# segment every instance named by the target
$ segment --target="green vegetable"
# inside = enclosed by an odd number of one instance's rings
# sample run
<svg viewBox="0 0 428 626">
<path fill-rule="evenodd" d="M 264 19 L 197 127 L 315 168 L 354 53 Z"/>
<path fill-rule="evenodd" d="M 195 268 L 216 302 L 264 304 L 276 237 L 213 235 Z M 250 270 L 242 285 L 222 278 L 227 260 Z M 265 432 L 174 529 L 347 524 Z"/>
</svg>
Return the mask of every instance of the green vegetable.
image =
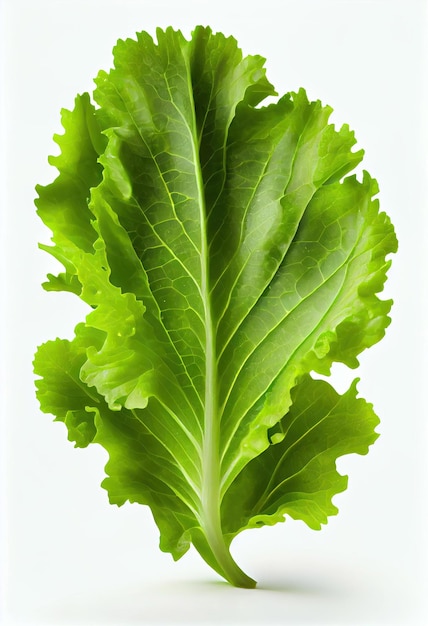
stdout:
<svg viewBox="0 0 428 626">
<path fill-rule="evenodd" d="M 234 585 L 249 587 L 256 585 L 236 564 L 229 553 L 230 542 L 242 530 L 283 521 L 286 514 L 318 530 L 336 510 L 331 496 L 346 489 L 347 477 L 337 473 L 335 460 L 348 453 L 365 454 L 378 435 L 373 431 L 378 422 L 371 405 L 357 396 L 356 381 L 342 397 L 325 381 L 311 378 L 310 371 L 328 375 L 333 361 L 356 367 L 358 354 L 383 338 L 392 301 L 379 300 L 389 264 L 385 257 L 396 250 L 396 237 L 387 215 L 378 212 L 377 184 L 365 171 L 361 180 L 347 175 L 362 160 L 363 151 L 353 151 L 354 135 L 345 124 L 339 131 L 327 123 L 332 109 L 309 101 L 304 91 L 288 94 L 266 108 L 258 105 L 274 93 L 259 56 L 243 57 L 235 40 L 197 26 L 190 42 L 173 29 L 157 30 L 157 45 L 145 31 L 134 40 L 119 41 L 114 51 L 115 69 L 97 75 L 93 106 L 87 93 L 77 97 L 74 110 L 61 113 L 65 134 L 54 137 L 62 152 L 49 160 L 60 172 L 52 184 L 38 188 L 38 215 L 52 231 L 53 246 L 42 246 L 64 265 L 64 273 L 48 277 L 45 289 L 71 291 L 89 305 L 86 320 L 75 328 L 75 339 L 49 341 L 39 348 L 35 358 L 37 394 L 42 409 L 67 425 L 69 439 L 81 448 L 97 442 L 109 452 L 104 485 L 111 503 L 137 502 L 150 506 L 160 531 L 160 548 L 180 559 L 192 542 L 209 565 Z"/>
</svg>

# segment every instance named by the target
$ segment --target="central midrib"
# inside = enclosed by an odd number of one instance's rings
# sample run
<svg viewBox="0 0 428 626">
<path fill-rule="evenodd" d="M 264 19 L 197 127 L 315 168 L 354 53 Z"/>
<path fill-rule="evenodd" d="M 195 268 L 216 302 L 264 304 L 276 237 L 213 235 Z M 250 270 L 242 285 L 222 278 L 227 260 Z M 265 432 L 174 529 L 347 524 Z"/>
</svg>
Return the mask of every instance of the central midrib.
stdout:
<svg viewBox="0 0 428 626">
<path fill-rule="evenodd" d="M 220 482 L 219 425 L 217 417 L 217 371 L 216 344 L 210 296 L 208 247 L 206 217 L 206 206 L 203 179 L 196 136 L 196 118 L 192 144 L 197 188 L 197 200 L 199 208 L 200 230 L 200 245 L 201 297 L 203 305 L 205 329 L 205 378 L 204 401 L 204 420 L 202 450 L 201 505 L 201 524 L 207 534 L 218 541 L 218 532 L 222 537 L 220 522 Z"/>
<path fill-rule="evenodd" d="M 211 553 L 218 566 L 214 568 L 234 585 L 244 587 L 255 587 L 255 582 L 240 569 L 231 556 L 222 531 L 220 506 L 221 500 L 220 483 L 220 426 L 218 412 L 216 336 L 213 323 L 209 279 L 209 254 L 206 207 L 203 177 L 200 158 L 195 106 L 190 61 L 188 57 L 187 62 L 187 74 L 190 104 L 192 113 L 192 123 L 189 127 L 195 172 L 200 225 L 200 293 L 203 305 L 205 328 L 205 369 L 204 416 L 201 468 L 201 483 L 199 521 L 200 526 Z M 212 559 L 204 551 L 200 554 L 213 566 Z"/>
<path fill-rule="evenodd" d="M 242 574 L 234 562 L 225 543 L 221 525 L 220 502 L 220 479 L 219 422 L 218 417 L 216 341 L 210 296 L 208 242 L 206 206 L 203 175 L 200 160 L 196 115 L 190 65 L 188 71 L 188 79 L 189 95 L 192 112 L 192 129 L 190 129 L 197 190 L 197 200 L 199 209 L 200 231 L 200 292 L 203 305 L 205 328 L 205 379 L 204 402 L 204 419 L 201 466 L 201 497 L 199 517 L 200 525 L 210 549 L 219 566 L 227 579 L 236 578 L 237 573 L 235 567 Z"/>
</svg>

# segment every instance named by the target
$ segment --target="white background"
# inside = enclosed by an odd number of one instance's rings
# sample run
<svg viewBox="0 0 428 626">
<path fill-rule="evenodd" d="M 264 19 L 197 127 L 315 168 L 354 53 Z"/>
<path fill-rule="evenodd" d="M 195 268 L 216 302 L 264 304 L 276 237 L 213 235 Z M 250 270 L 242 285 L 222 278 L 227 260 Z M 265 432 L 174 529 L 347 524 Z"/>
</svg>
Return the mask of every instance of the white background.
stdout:
<svg viewBox="0 0 428 626">
<path fill-rule="evenodd" d="M 428 27 L 426 3 L 415 0 L 260 0 L 170 1 L 121 0 L 12 0 L 2 2 L 2 59 L 1 306 L 2 310 L 1 433 L 2 623 L 33 625 L 235 624 L 394 625 L 428 624 L 428 616 L 421 592 L 427 586 L 427 509 L 426 328 L 426 279 L 427 141 L 426 40 Z M 384 340 L 361 357 L 359 393 L 373 402 L 381 418 L 380 437 L 368 456 L 340 459 L 339 470 L 350 474 L 348 491 L 334 498 L 341 512 L 319 533 L 296 521 L 242 534 L 231 550 L 244 570 L 260 582 L 256 591 L 239 590 L 222 583 L 193 550 L 177 563 L 158 550 L 158 534 L 148 509 L 137 505 L 110 506 L 100 484 L 107 455 L 99 447 L 76 451 L 66 439 L 65 427 L 40 413 L 34 394 L 31 360 L 37 345 L 55 336 L 71 337 L 74 325 L 83 318 L 86 309 L 75 297 L 41 291 L 40 284 L 48 271 L 55 271 L 54 260 L 37 249 L 37 241 L 48 242 L 48 233 L 36 216 L 33 204 L 35 183 L 50 183 L 56 172 L 47 165 L 47 155 L 57 151 L 51 135 L 60 131 L 59 109 L 72 107 L 75 94 L 92 88 L 92 79 L 100 68 L 109 69 L 114 41 L 144 29 L 153 33 L 156 26 L 181 28 L 186 35 L 199 23 L 235 36 L 245 52 L 267 56 L 268 76 L 280 93 L 305 87 L 311 98 L 333 105 L 335 123 L 349 122 L 366 154 L 364 166 L 379 180 L 381 204 L 396 226 L 401 247 L 391 270 L 386 295 L 394 298 L 393 321 Z M 340 372 L 338 387 L 345 384 L 345 374 Z"/>
</svg>

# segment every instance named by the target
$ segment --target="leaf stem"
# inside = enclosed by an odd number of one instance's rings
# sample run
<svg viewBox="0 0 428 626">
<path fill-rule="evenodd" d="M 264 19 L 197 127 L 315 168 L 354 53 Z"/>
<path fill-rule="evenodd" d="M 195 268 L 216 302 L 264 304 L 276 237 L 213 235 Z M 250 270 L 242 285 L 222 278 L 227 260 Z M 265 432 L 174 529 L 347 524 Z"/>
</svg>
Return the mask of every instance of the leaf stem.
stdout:
<svg viewBox="0 0 428 626">
<path fill-rule="evenodd" d="M 221 526 L 220 511 L 218 503 L 212 493 L 211 496 L 207 502 L 203 503 L 203 510 L 201 518 L 201 526 L 212 555 L 216 562 L 216 569 L 228 582 L 237 587 L 248 588 L 254 588 L 257 582 L 243 572 L 234 560 L 225 541 Z M 209 565 L 213 566 L 212 562 L 205 558 L 204 554 L 200 552 L 202 557 L 207 561 Z"/>
</svg>

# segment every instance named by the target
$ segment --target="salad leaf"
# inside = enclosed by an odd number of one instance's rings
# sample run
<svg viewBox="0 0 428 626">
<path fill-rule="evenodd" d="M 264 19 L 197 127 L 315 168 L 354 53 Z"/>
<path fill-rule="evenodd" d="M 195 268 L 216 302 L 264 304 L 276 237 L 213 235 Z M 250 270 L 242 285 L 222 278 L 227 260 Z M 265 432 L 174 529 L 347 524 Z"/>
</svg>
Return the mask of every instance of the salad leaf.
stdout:
<svg viewBox="0 0 428 626">
<path fill-rule="evenodd" d="M 73 341 L 56 339 L 41 346 L 35 356 L 36 387 L 41 409 L 66 424 L 69 439 L 81 448 L 96 442 L 109 452 L 104 483 L 111 503 L 138 502 L 149 506 L 160 531 L 160 547 L 178 560 L 192 543 L 211 567 L 234 585 L 250 587 L 256 583 L 240 569 L 230 554 L 230 543 L 241 530 L 281 522 L 286 514 L 317 529 L 337 512 L 331 498 L 346 488 L 347 478 L 336 471 L 336 458 L 349 453 L 365 454 L 375 439 L 378 420 L 371 405 L 357 396 L 356 382 L 341 396 L 325 381 L 312 378 L 310 372 L 329 374 L 333 361 L 356 367 L 358 354 L 383 338 L 392 301 L 378 299 L 397 242 L 389 218 L 378 210 L 377 184 L 368 174 L 347 176 L 362 160 L 363 150 L 354 151 L 355 139 L 347 124 L 338 129 L 328 122 L 332 108 L 309 100 L 303 89 L 262 107 L 262 100 L 276 93 L 266 77 L 263 57 L 243 55 L 234 39 L 198 26 L 189 41 L 174 29 L 158 30 L 156 43 L 145 31 L 115 45 L 113 70 L 97 74 L 93 105 L 88 94 L 77 96 L 74 109 L 61 113 L 65 134 L 54 137 L 62 152 L 49 160 L 60 173 L 50 185 L 38 187 L 37 213 L 52 232 L 52 246 L 41 246 L 62 263 L 65 272 L 49 277 L 45 289 L 75 292 L 88 306 L 87 320 L 77 325 Z"/>
</svg>

